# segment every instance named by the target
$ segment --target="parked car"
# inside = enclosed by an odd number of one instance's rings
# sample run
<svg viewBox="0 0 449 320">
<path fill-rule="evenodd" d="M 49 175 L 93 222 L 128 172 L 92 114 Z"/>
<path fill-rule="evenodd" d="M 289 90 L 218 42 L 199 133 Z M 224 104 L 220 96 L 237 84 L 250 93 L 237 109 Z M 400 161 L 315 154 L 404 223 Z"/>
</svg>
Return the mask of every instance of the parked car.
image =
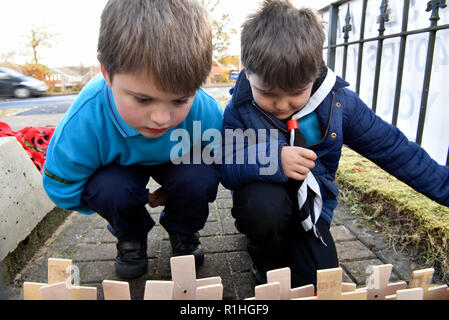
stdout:
<svg viewBox="0 0 449 320">
<path fill-rule="evenodd" d="M 26 76 L 12 69 L 6 68 L 0 68 L 0 96 L 4 96 L 20 98 L 27 98 L 31 96 L 38 96 L 43 95 L 48 91 L 48 86 L 42 81 L 36 79 L 32 77 Z"/>
<path fill-rule="evenodd" d="M 240 72 L 237 70 L 232 70 L 230 73 L 229 80 L 237 80 Z"/>
</svg>

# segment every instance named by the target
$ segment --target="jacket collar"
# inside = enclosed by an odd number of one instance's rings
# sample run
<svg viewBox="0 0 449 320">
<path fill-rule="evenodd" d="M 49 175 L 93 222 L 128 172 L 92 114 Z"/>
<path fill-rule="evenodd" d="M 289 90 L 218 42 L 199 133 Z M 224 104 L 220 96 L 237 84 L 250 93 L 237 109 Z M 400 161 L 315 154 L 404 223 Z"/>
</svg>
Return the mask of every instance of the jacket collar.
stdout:
<svg viewBox="0 0 449 320">
<path fill-rule="evenodd" d="M 309 114 L 315 110 L 329 94 L 332 90 L 335 85 L 336 81 L 336 77 L 335 73 L 331 70 L 324 67 L 321 72 L 321 77 L 314 84 L 312 89 L 312 93 L 308 101 L 304 107 L 296 113 L 292 115 L 292 119 L 299 119 Z"/>
<path fill-rule="evenodd" d="M 232 99 L 235 106 L 236 106 L 245 102 L 253 100 L 252 99 L 252 93 L 250 84 L 246 76 L 245 70 L 243 69 L 240 73 L 237 80 L 235 85 L 230 90 L 230 94 L 232 95 Z"/>
<path fill-rule="evenodd" d="M 232 96 L 233 104 L 236 106 L 247 102 L 251 102 L 253 98 L 250 84 L 246 76 L 244 68 L 240 73 L 238 78 L 234 87 L 230 89 L 230 93 Z M 337 76 L 335 83 L 332 90 L 337 90 L 349 86 L 349 83 Z M 315 82 L 322 82 L 328 73 L 323 71 L 320 78 Z M 327 72 L 327 67 L 322 67 L 326 69 Z"/>
</svg>

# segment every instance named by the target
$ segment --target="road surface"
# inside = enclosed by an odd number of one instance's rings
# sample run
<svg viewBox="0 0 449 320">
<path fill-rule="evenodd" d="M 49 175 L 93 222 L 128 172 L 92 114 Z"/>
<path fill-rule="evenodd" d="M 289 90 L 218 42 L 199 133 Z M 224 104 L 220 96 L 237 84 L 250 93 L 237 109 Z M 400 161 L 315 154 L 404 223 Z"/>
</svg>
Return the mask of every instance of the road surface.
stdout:
<svg viewBox="0 0 449 320">
<path fill-rule="evenodd" d="M 23 108 L 27 111 L 17 113 L 16 115 L 21 116 L 41 114 L 52 114 L 65 113 L 78 95 L 62 95 L 60 96 L 52 96 L 40 97 L 25 99 L 6 99 L 0 100 L 0 109 L 18 109 Z M 203 89 L 216 99 L 224 97 L 230 98 L 229 91 L 230 87 L 208 87 Z"/>
</svg>

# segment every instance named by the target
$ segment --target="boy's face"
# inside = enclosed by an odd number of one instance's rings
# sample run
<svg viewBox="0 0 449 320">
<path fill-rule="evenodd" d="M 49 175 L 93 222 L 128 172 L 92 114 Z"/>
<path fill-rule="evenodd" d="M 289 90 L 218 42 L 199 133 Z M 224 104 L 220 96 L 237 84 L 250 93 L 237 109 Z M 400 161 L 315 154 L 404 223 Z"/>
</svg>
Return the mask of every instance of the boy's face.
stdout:
<svg viewBox="0 0 449 320">
<path fill-rule="evenodd" d="M 185 119 L 189 112 L 195 97 L 195 93 L 188 95 L 181 95 L 165 92 L 158 89 L 154 81 L 154 77 L 148 77 L 146 73 L 120 73 L 114 74 L 112 83 L 105 69 L 101 66 L 104 77 L 108 85 L 112 90 L 117 109 L 124 121 L 137 130 L 139 133 L 148 138 L 157 138 L 162 136 L 170 129 L 175 127 Z"/>
<path fill-rule="evenodd" d="M 288 119 L 289 117 L 303 108 L 310 98 L 312 89 L 313 83 L 309 83 L 306 87 L 292 93 L 288 93 L 278 88 L 270 89 L 267 85 L 263 83 L 262 79 L 255 74 L 249 74 L 247 77 L 250 83 L 254 100 L 261 108 L 270 113 L 280 120 Z"/>
</svg>

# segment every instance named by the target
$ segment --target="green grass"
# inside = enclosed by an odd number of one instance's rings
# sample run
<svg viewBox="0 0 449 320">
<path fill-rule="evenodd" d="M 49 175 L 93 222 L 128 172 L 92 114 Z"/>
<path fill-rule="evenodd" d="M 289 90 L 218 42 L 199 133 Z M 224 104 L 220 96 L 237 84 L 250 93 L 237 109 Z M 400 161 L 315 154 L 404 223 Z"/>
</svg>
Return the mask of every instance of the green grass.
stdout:
<svg viewBox="0 0 449 320">
<path fill-rule="evenodd" d="M 351 208 L 352 212 L 363 216 L 369 221 L 371 226 L 387 235 L 391 245 L 404 251 L 416 257 L 422 266 L 435 268 L 436 272 L 434 278 L 449 283 L 449 208 L 442 206 L 424 196 L 389 174 L 370 161 L 347 148 L 343 148 L 341 160 L 336 176 L 336 182 L 342 191 L 338 199 Z"/>
</svg>

